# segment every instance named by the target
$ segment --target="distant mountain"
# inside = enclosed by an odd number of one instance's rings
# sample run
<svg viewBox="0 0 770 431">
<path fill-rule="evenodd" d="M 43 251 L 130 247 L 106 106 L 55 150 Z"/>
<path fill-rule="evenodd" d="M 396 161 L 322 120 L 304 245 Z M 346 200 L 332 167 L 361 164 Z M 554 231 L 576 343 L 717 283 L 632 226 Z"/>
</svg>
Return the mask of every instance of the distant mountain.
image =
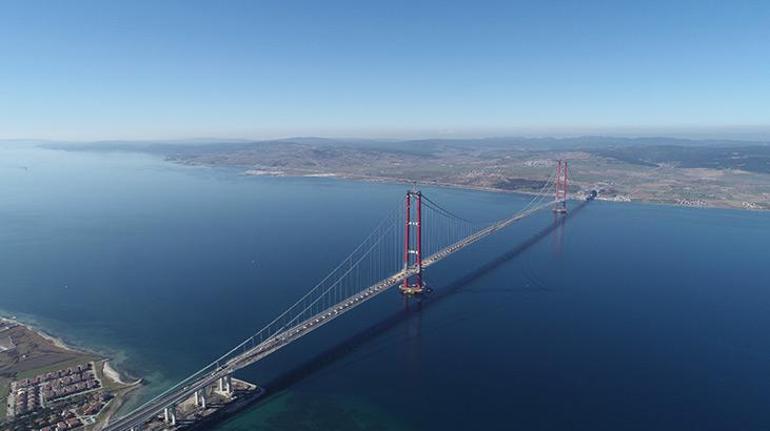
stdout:
<svg viewBox="0 0 770 431">
<path fill-rule="evenodd" d="M 199 151 L 233 150 L 253 148 L 265 145 L 296 144 L 314 147 L 340 147 L 363 148 L 386 152 L 395 152 L 424 155 L 449 149 L 462 150 L 508 150 L 512 149 L 532 151 L 547 150 L 569 150 L 586 149 L 675 146 L 676 147 L 744 147 L 768 145 L 768 141 L 755 141 L 700 139 L 690 139 L 663 137 L 646 137 L 640 138 L 595 136 L 565 137 L 502 137 L 480 138 L 439 138 L 402 140 L 384 139 L 298 137 L 264 140 L 202 138 L 197 139 L 140 141 L 122 140 L 115 140 L 78 143 L 57 143 L 45 142 L 40 145 L 51 148 L 75 150 L 118 151 L 136 151 L 156 153 Z"/>
<path fill-rule="evenodd" d="M 736 146 L 716 146 L 712 147 L 700 146 L 650 145 L 619 148 L 607 148 L 591 150 L 593 154 L 632 164 L 646 166 L 658 166 L 662 164 L 667 164 L 685 168 L 735 169 L 749 172 L 770 173 L 770 145 Z"/>
</svg>

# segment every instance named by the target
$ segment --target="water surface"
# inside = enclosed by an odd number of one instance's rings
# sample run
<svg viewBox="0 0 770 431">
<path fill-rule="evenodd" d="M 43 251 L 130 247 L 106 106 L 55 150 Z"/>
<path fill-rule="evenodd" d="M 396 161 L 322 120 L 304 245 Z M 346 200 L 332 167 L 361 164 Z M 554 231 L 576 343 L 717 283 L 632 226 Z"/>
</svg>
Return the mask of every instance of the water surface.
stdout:
<svg viewBox="0 0 770 431">
<path fill-rule="evenodd" d="M 493 429 L 763 429 L 770 426 L 770 319 L 769 214 L 595 202 L 574 213 L 561 228 L 550 230 L 552 215 L 546 212 L 516 225 L 430 268 L 426 278 L 437 293 L 421 306 L 407 309 L 396 291 L 381 296 L 243 373 L 242 377 L 274 387 L 273 396 L 217 427 L 221 430 L 382 429 L 456 429 L 483 426 Z M 121 368 L 148 379 L 144 399 L 208 362 L 266 323 L 336 265 L 402 197 L 404 185 L 345 182 L 331 179 L 246 177 L 236 171 L 174 165 L 143 154 L 67 152 L 20 147 L 0 148 L 0 310 L 34 321 L 71 342 L 96 348 L 119 358 Z M 497 218 L 523 207 L 528 199 L 516 195 L 427 188 L 422 191 L 463 216 Z"/>
</svg>

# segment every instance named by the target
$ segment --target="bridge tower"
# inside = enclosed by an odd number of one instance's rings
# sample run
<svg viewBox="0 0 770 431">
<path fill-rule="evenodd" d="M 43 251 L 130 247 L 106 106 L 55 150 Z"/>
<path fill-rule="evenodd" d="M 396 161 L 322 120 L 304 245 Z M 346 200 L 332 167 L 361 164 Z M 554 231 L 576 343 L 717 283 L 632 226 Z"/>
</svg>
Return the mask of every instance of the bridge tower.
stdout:
<svg viewBox="0 0 770 431">
<path fill-rule="evenodd" d="M 555 188 L 555 198 L 556 202 L 553 208 L 553 212 L 559 214 L 567 214 L 567 206 L 566 206 L 568 187 L 568 170 L 567 161 L 559 160 L 557 166 Z"/>
<path fill-rule="evenodd" d="M 414 190 L 409 190 L 406 195 L 405 206 L 406 213 L 405 218 L 404 253 L 404 270 L 414 269 L 417 273 L 411 277 L 405 278 L 400 288 L 402 294 L 411 296 L 423 294 L 424 290 L 424 284 L 422 278 L 422 195 L 420 191 Z"/>
</svg>

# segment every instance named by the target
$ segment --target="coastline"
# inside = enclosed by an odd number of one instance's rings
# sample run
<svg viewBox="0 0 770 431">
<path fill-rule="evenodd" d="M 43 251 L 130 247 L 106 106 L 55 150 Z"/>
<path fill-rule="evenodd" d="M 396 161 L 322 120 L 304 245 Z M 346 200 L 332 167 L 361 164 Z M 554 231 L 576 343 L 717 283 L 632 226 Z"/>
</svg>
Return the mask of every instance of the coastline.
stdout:
<svg viewBox="0 0 770 431">
<path fill-rule="evenodd" d="M 68 344 L 62 339 L 51 334 L 37 325 L 21 321 L 15 316 L 8 317 L 0 314 L 0 322 L 10 323 L 16 325 L 21 326 L 50 342 L 55 346 L 61 349 L 75 353 L 90 354 L 100 355 L 97 352 L 82 348 L 78 348 Z"/>
<path fill-rule="evenodd" d="M 73 353 L 85 355 L 92 355 L 99 358 L 105 363 L 105 367 L 110 371 L 104 373 L 117 384 L 129 386 L 141 383 L 142 379 L 138 378 L 132 382 L 126 382 L 125 378 L 129 379 L 133 377 L 129 374 L 120 370 L 112 365 L 113 358 L 103 352 L 87 347 L 66 342 L 63 338 L 52 334 L 50 330 L 43 328 L 38 324 L 29 322 L 21 319 L 14 315 L 10 316 L 6 313 L 0 312 L 0 322 L 9 323 L 23 327 L 39 336 L 59 348 Z"/>
<path fill-rule="evenodd" d="M 129 399 L 133 392 L 142 387 L 143 379 L 137 379 L 132 381 L 132 377 L 116 368 L 113 364 L 110 357 L 91 348 L 70 344 L 39 325 L 19 318 L 6 312 L 0 312 L 0 323 L 8 326 L 9 330 L 15 331 L 14 337 L 20 337 L 25 350 L 18 352 L 8 349 L 8 355 L 15 355 L 16 359 L 11 356 L 1 356 L 0 366 L 6 374 L 0 381 L 4 389 L 1 401 L 4 406 L 9 393 L 6 391 L 11 382 L 65 368 L 81 364 L 90 363 L 94 373 L 94 378 L 102 383 L 97 388 L 109 401 L 94 415 L 95 421 L 93 427 L 89 424 L 86 429 L 100 429 Z M 15 420 L 11 415 L 7 419 L 4 413 L 0 418 L 0 423 L 9 418 L 13 425 Z M 38 342 L 29 344 L 36 336 Z M 18 358 L 27 358 L 29 354 L 29 358 L 19 362 Z M 8 398 L 9 407 L 13 398 Z"/>
<path fill-rule="evenodd" d="M 128 382 L 123 379 L 124 377 L 120 372 L 113 367 L 110 360 L 106 359 L 103 366 L 103 371 L 104 375 L 111 379 L 115 383 L 126 386 L 137 386 L 141 384 L 143 380 L 142 379 L 138 379 L 132 382 Z"/>
<path fill-rule="evenodd" d="M 513 190 L 491 187 L 449 183 L 434 181 L 412 181 L 405 179 L 392 178 L 388 177 L 362 176 L 333 173 L 310 173 L 306 174 L 300 173 L 290 173 L 284 172 L 267 174 L 263 173 L 257 174 L 249 173 L 250 169 L 244 170 L 240 175 L 257 177 L 261 176 L 295 178 L 320 178 L 333 179 L 345 181 L 364 182 L 379 184 L 396 184 L 411 185 L 416 184 L 434 187 L 460 190 L 477 191 L 494 193 L 515 194 L 527 196 L 542 196 L 541 193 L 524 190 Z M 633 199 L 626 197 L 617 197 L 609 198 L 599 195 L 595 200 L 604 202 L 624 204 L 628 203 L 646 205 L 656 205 L 689 209 L 715 209 L 748 212 L 766 212 L 770 210 L 763 208 L 752 208 L 743 206 L 721 205 L 705 201 L 701 204 L 683 204 L 674 202 L 638 199 Z M 210 165 L 181 163 L 188 166 L 215 167 Z M 583 193 L 579 193 L 580 198 L 568 198 L 568 200 L 582 200 Z M 179 164 L 180 162 L 173 160 L 168 161 Z"/>
</svg>

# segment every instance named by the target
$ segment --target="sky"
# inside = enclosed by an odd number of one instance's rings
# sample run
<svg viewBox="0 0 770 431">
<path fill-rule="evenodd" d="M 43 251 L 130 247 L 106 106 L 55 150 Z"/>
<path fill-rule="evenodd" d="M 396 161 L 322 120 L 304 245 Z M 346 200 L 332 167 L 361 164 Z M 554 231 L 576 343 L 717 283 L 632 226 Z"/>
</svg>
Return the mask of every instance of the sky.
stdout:
<svg viewBox="0 0 770 431">
<path fill-rule="evenodd" d="M 730 137 L 770 134 L 770 1 L 687 1 L 665 0 L 627 1 L 469 1 L 433 0 L 343 1 L 327 0 L 175 1 L 171 0 L 81 1 L 0 0 L 0 139 L 23 138 L 74 140 L 114 139 L 257 138 L 300 136 L 391 137 L 607 134 L 708 135 Z"/>
</svg>

